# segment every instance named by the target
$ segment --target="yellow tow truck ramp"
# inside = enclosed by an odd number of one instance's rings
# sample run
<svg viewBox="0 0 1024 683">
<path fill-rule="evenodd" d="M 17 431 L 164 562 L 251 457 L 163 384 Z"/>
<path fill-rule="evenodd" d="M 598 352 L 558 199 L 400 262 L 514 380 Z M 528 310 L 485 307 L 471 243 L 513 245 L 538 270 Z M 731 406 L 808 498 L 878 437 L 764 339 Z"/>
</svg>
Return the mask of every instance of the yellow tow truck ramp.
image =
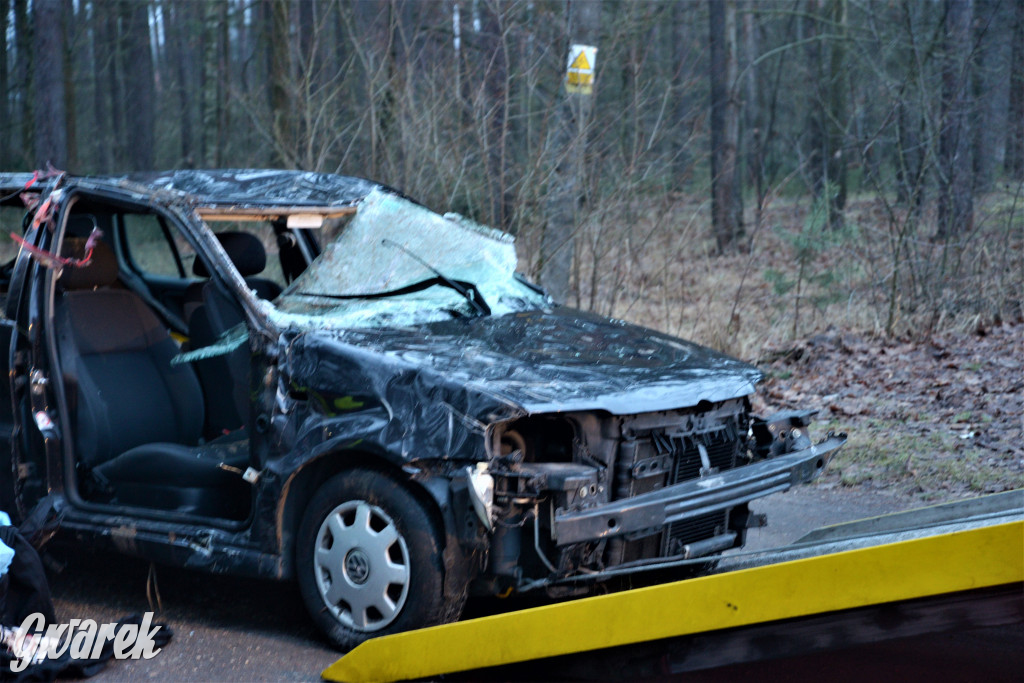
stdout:
<svg viewBox="0 0 1024 683">
<path fill-rule="evenodd" d="M 621 675 L 639 679 L 806 651 L 958 628 L 1010 624 L 1024 622 L 1024 489 L 991 496 L 818 529 L 791 545 L 765 552 L 725 556 L 714 575 L 490 616 L 369 640 L 323 671 L 324 679 L 349 683 L 430 678 L 458 672 L 483 672 L 526 662 L 549 662 L 548 677 L 561 678 L 557 665 L 570 665 L 577 676 L 598 667 L 628 665 Z M 697 637 L 714 641 L 715 647 L 691 647 Z"/>
</svg>

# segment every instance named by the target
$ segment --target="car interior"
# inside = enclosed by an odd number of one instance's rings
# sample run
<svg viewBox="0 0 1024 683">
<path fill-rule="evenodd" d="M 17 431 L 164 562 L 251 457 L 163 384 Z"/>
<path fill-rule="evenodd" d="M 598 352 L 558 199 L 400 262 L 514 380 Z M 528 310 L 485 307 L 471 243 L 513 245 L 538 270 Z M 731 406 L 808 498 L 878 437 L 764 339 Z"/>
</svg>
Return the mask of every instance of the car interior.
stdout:
<svg viewBox="0 0 1024 683">
<path fill-rule="evenodd" d="M 79 203 L 69 215 L 60 250 L 62 256 L 85 260 L 88 237 L 96 227 L 104 234 L 94 245 L 87 266 L 63 268 L 56 282 L 53 314 L 55 339 L 67 400 L 68 418 L 80 494 L 89 502 L 132 506 L 228 520 L 245 520 L 251 509 L 252 489 L 242 476 L 249 465 L 247 420 L 249 416 L 249 346 L 244 344 L 229 353 L 191 362 L 172 362 L 181 352 L 203 348 L 246 320 L 241 305 L 162 216 L 152 213 L 135 213 L 116 207 Z M 217 236 L 237 269 L 260 298 L 274 299 L 281 291 L 281 284 L 262 275 L 267 265 L 267 250 L 259 235 L 239 230 L 223 230 Z"/>
</svg>

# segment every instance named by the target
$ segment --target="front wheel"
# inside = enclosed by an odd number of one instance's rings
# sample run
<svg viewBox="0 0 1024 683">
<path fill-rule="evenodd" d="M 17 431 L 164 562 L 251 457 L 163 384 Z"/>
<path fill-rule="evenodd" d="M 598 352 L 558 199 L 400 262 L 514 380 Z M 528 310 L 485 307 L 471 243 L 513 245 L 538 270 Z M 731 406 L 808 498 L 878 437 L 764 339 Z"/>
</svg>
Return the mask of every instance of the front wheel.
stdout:
<svg viewBox="0 0 1024 683">
<path fill-rule="evenodd" d="M 316 492 L 306 509 L 297 540 L 297 570 L 301 594 L 314 620 L 337 647 L 347 650 L 372 637 L 424 627 L 457 618 L 460 606 L 445 598 L 443 588 L 443 543 L 427 509 L 407 490 L 385 474 L 368 470 L 352 470 L 335 475 Z"/>
</svg>

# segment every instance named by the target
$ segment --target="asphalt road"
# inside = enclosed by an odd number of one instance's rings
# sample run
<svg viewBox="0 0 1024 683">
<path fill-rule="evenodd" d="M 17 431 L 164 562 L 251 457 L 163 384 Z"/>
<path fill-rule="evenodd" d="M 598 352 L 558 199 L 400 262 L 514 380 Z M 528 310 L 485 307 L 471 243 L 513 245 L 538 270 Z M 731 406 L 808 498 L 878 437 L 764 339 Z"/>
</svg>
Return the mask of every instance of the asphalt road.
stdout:
<svg viewBox="0 0 1024 683">
<path fill-rule="evenodd" d="M 72 546 L 53 547 L 50 555 L 66 564 L 60 574 L 51 573 L 50 581 L 59 619 L 91 618 L 99 622 L 113 622 L 128 614 L 156 609 L 157 619 L 172 626 L 175 637 L 152 661 L 113 661 L 94 681 L 139 680 L 294 681 L 319 680 L 319 672 L 339 657 L 320 637 L 308 618 L 295 585 L 210 575 L 164 567 L 155 568 L 157 590 L 147 594 L 148 563 L 113 555 L 92 553 Z M 755 504 L 754 508 L 769 515 L 769 527 L 751 532 L 749 546 L 763 548 L 789 543 L 816 527 L 906 509 L 911 501 L 878 493 L 811 486 L 780 494 Z"/>
<path fill-rule="evenodd" d="M 114 622 L 128 614 L 156 610 L 155 620 L 167 623 L 175 631 L 172 641 L 150 661 L 113 661 L 94 681 L 114 681 L 142 679 L 204 681 L 300 681 L 319 680 L 319 672 L 340 656 L 320 639 L 307 614 L 294 584 L 226 577 L 164 567 L 156 568 L 156 589 L 147 594 L 149 563 L 114 555 L 85 552 L 77 548 L 55 547 L 50 555 L 67 564 L 59 574 L 51 574 L 50 582 L 59 621 L 88 617 L 100 623 Z"/>
</svg>

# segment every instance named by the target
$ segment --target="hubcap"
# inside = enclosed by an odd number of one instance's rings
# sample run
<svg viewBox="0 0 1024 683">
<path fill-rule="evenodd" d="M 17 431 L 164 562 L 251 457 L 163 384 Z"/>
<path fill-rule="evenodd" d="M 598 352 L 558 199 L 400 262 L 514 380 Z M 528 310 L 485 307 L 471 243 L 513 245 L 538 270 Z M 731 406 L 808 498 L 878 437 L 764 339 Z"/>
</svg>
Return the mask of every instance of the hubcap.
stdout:
<svg viewBox="0 0 1024 683">
<path fill-rule="evenodd" d="M 344 625 L 355 630 L 367 632 L 385 628 L 397 618 L 407 598 L 410 578 L 410 565 L 408 547 L 392 519 L 380 508 L 361 500 L 342 503 L 331 511 L 322 522 L 316 539 L 314 565 L 316 583 L 326 608 Z"/>
</svg>

